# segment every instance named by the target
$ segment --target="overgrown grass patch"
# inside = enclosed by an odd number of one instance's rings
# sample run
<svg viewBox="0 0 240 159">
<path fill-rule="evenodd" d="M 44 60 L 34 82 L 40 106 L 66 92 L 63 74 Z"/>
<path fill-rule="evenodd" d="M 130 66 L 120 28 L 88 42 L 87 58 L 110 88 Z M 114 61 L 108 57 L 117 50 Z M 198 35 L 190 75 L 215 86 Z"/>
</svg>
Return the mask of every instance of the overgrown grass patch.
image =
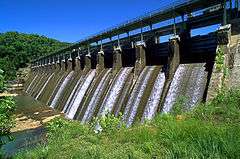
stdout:
<svg viewBox="0 0 240 159">
<path fill-rule="evenodd" d="M 120 120 L 104 119 L 105 124 L 111 131 L 104 131 L 99 134 L 95 134 L 92 125 L 83 125 L 76 121 L 69 121 L 61 118 L 53 120 L 48 127 L 48 145 L 42 145 L 35 149 L 17 155 L 16 158 L 91 158 L 120 158 L 196 158 L 239 158 L 240 154 L 240 127 L 239 123 L 240 107 L 240 90 L 222 92 L 218 97 L 209 103 L 200 105 L 190 112 L 171 115 L 159 115 L 152 121 L 142 125 L 136 124 L 130 128 L 121 126 L 114 129 L 108 121 L 113 121 L 114 128 Z"/>
</svg>

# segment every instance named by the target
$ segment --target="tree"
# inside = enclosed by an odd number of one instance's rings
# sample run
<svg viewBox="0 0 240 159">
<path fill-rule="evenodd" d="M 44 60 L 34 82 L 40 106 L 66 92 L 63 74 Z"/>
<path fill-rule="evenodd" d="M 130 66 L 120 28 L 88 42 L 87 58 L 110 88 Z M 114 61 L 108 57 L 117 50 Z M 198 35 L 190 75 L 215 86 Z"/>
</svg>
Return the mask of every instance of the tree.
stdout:
<svg viewBox="0 0 240 159">
<path fill-rule="evenodd" d="M 51 39 L 44 36 L 40 36 L 35 34 L 27 34 L 15 32 L 8 32 L 4 33 L 0 33 L 0 68 L 1 69 L 5 72 L 4 77 L 5 75 L 7 80 L 15 78 L 16 70 L 23 67 L 26 67 L 28 63 L 32 60 L 37 58 L 41 56 L 44 56 L 50 54 L 56 50 L 60 49 L 69 45 L 69 43 L 61 42 L 54 39 Z"/>
</svg>

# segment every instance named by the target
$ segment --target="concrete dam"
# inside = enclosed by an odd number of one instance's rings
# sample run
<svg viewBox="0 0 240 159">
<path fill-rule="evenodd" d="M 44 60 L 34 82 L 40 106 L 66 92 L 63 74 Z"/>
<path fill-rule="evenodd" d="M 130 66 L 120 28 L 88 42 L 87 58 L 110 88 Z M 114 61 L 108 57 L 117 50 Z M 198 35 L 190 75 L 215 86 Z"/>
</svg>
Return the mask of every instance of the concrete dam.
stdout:
<svg viewBox="0 0 240 159">
<path fill-rule="evenodd" d="M 33 61 L 31 71 L 28 79 L 25 83 L 25 91 L 37 100 L 53 108 L 63 112 L 67 118 L 78 120 L 84 123 L 90 122 L 95 117 L 100 117 L 110 113 L 116 116 L 122 115 L 122 120 L 129 126 L 138 121 L 143 122 L 146 120 L 151 120 L 156 114 L 163 113 L 168 113 L 173 111 L 176 103 L 181 102 L 185 111 L 193 109 L 196 104 L 213 98 L 222 87 L 230 85 L 224 71 L 227 67 L 231 77 L 236 76 L 239 72 L 238 59 L 240 47 L 239 42 L 239 8 L 230 6 L 234 2 L 230 1 L 213 1 L 209 2 L 202 0 L 194 1 L 179 1 L 182 3 L 176 3 L 175 7 L 165 8 L 149 16 L 145 16 L 100 33 L 82 40 L 66 48 L 59 50 L 52 54 Z M 191 30 L 216 24 L 221 24 L 219 29 L 204 35 L 199 35 L 195 36 L 191 35 Z M 154 28 L 154 24 L 164 21 L 171 19 L 175 22 L 164 26 Z M 168 41 L 162 43 L 160 36 L 170 35 Z M 138 33 L 131 35 L 131 31 L 141 28 Z"/>
</svg>

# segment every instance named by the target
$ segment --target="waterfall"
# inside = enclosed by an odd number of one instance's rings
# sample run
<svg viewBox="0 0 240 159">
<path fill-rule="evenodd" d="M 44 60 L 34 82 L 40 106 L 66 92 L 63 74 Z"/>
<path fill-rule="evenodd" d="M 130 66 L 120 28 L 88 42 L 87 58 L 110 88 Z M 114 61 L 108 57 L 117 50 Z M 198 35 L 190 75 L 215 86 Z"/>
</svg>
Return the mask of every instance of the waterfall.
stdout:
<svg viewBox="0 0 240 159">
<path fill-rule="evenodd" d="M 84 81 L 86 78 L 87 77 L 88 77 L 91 72 L 92 71 L 88 72 L 86 76 L 85 75 L 81 76 L 80 80 L 78 80 L 78 81 L 70 95 L 64 107 L 63 112 L 66 114 L 68 114 L 71 108 L 71 107 L 73 104 L 77 96 L 79 91 L 80 91 L 81 88 L 84 83 Z"/>
<path fill-rule="evenodd" d="M 73 97 L 76 93 L 76 91 L 78 87 L 83 80 L 84 79 L 82 75 L 80 78 L 81 79 L 79 79 L 71 92 L 71 93 L 67 100 L 66 104 L 65 104 L 63 109 L 62 112 L 65 113 L 69 111 L 68 109 L 70 108 L 68 107 L 70 104 L 70 103 L 73 99 Z"/>
<path fill-rule="evenodd" d="M 169 89 L 164 103 L 163 110 L 162 112 L 165 113 L 170 112 L 171 109 L 177 99 L 179 92 L 180 94 L 181 82 L 184 77 L 184 75 L 183 77 L 185 70 L 186 72 L 186 68 L 185 65 L 179 65 L 179 66 L 176 71 L 175 73 Z"/>
<path fill-rule="evenodd" d="M 122 68 L 121 72 L 119 74 L 116 79 L 117 80 L 114 80 L 113 84 L 109 90 L 103 102 L 98 115 L 103 116 L 101 115 L 106 115 L 107 113 L 112 111 L 113 108 L 117 101 L 118 97 L 121 92 L 121 91 L 123 88 L 128 76 L 132 69 L 132 67 L 124 67 L 126 68 Z"/>
<path fill-rule="evenodd" d="M 47 81 L 46 81 L 41 89 L 37 95 L 35 99 L 38 99 L 39 97 L 40 96 L 47 85 L 49 81 L 50 81 L 54 74 L 55 73 L 51 74 L 52 75 L 48 77 Z"/>
<path fill-rule="evenodd" d="M 29 93 L 29 91 L 36 79 L 37 79 L 38 75 L 36 75 L 29 85 L 26 90 L 27 93 Z"/>
<path fill-rule="evenodd" d="M 143 114 L 142 121 L 142 123 L 145 119 L 150 120 L 153 118 L 155 113 L 156 113 L 157 109 L 158 106 L 160 102 L 160 98 L 162 93 L 165 81 L 165 74 L 161 72 L 158 75 L 153 87 L 152 91 L 147 103 Z"/>
<path fill-rule="evenodd" d="M 138 107 L 140 103 L 142 97 L 147 86 L 148 80 L 149 80 L 154 69 L 154 67 L 147 67 L 144 69 L 146 69 L 143 73 L 142 75 L 145 75 L 141 77 L 141 74 L 140 77 L 142 78 L 139 78 L 134 88 L 132 94 L 131 92 L 130 100 L 128 102 L 126 107 L 130 108 L 131 107 L 132 107 L 129 113 L 129 117 L 126 124 L 128 125 L 126 126 L 130 126 L 133 122 L 137 112 Z M 146 70 L 146 76 L 145 73 L 144 73 Z"/>
<path fill-rule="evenodd" d="M 188 107 L 186 109 L 192 108 L 195 105 L 202 99 L 205 90 L 207 79 L 207 72 L 205 72 L 204 64 L 180 64 L 178 68 L 171 83 L 170 87 L 165 100 L 163 108 L 163 113 L 167 113 L 171 111 L 172 108 L 180 96 L 186 97 L 186 101 L 184 101 L 184 103 L 183 108 Z"/>
<path fill-rule="evenodd" d="M 71 79 L 74 72 L 75 71 L 71 71 L 66 77 L 61 85 L 58 90 L 52 101 L 50 105 L 50 107 L 54 108 L 55 107 L 58 100 L 62 94 L 62 93 L 64 89 L 68 83 L 70 79 Z"/>
<path fill-rule="evenodd" d="M 199 65 L 199 66 L 194 67 L 192 73 L 190 77 L 191 80 L 189 85 L 188 86 L 187 91 L 188 89 L 187 95 L 186 95 L 189 100 L 186 105 L 188 108 L 189 109 L 190 109 L 200 101 L 201 101 L 206 87 L 207 79 L 207 72 L 205 72 L 205 69 L 203 65 Z"/>
<path fill-rule="evenodd" d="M 36 89 L 37 87 L 38 89 L 38 85 L 42 83 L 41 82 L 44 77 L 45 73 L 42 74 L 44 75 L 41 75 L 39 79 L 36 79 L 36 83 L 34 83 L 34 84 L 30 90 L 29 92 L 31 96 L 33 95 Z"/>
<path fill-rule="evenodd" d="M 52 93 L 47 102 L 47 103 L 49 106 L 52 102 L 51 101 L 54 96 L 55 96 L 55 91 L 56 93 L 58 89 L 61 82 L 64 77 L 64 76 L 60 74 L 60 80 L 59 78 L 55 80 L 57 80 L 57 82 L 54 88 Z M 57 78 L 59 76 L 58 74 Z M 61 72 L 60 71 L 60 73 L 61 73 Z M 51 102 L 51 103 L 50 104 L 50 102 Z"/>
<path fill-rule="evenodd" d="M 76 98 L 74 98 L 69 110 L 66 114 L 66 117 L 70 118 L 68 119 L 73 119 L 83 98 L 91 83 L 95 75 L 96 70 L 92 70 L 90 74 L 89 73 L 85 80 L 83 84 L 80 87 L 76 93 L 77 93 Z"/>
<path fill-rule="evenodd" d="M 138 78 L 136 85 L 135 85 L 132 93 L 131 94 L 130 98 L 129 98 L 126 106 L 124 112 L 123 117 L 123 121 L 126 121 L 130 110 L 132 104 L 131 101 L 133 101 L 135 96 L 133 95 L 135 95 L 137 91 L 137 87 L 142 80 L 147 71 L 148 67 L 145 67 Z"/>
<path fill-rule="evenodd" d="M 102 78 L 95 91 L 88 105 L 85 113 L 82 120 L 82 123 L 87 122 L 89 121 L 93 114 L 98 102 L 99 102 L 100 99 L 103 92 L 102 92 L 104 88 L 104 87 L 106 84 L 107 80 L 106 80 L 109 75 L 111 71 L 111 69 L 109 69 Z"/>
</svg>

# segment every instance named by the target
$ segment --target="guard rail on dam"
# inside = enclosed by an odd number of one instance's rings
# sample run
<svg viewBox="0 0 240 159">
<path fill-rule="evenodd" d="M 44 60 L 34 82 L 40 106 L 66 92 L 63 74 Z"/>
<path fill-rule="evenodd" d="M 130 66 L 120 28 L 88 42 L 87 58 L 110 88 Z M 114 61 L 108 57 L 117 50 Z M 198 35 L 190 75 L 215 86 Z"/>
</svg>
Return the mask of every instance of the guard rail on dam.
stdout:
<svg viewBox="0 0 240 159">
<path fill-rule="evenodd" d="M 214 97 L 225 77 L 222 69 L 226 67 L 237 69 L 235 68 L 234 57 L 238 52 L 238 47 L 236 42 L 233 43 L 231 32 L 237 31 L 229 24 L 235 26 L 237 21 L 239 21 L 237 8 L 225 7 L 228 6 L 220 1 L 199 1 L 197 0 L 175 5 L 175 9 L 168 9 L 156 12 L 150 17 L 146 15 L 143 19 L 146 26 L 146 21 L 151 22 L 151 24 L 172 18 L 171 13 L 182 15 L 182 21 L 174 21 L 174 23 L 156 28 L 150 27 L 150 30 L 140 32 L 136 34 L 127 36 L 104 42 L 102 40 L 121 33 L 128 28 L 127 30 L 139 28 L 139 24 L 144 22 L 140 20 L 132 21 L 120 27 L 106 31 L 81 41 L 69 47 L 56 52 L 48 56 L 33 61 L 32 66 L 32 70 L 25 84 L 25 91 L 36 99 L 48 105 L 53 108 L 64 112 L 67 118 L 79 120 L 84 123 L 91 121 L 94 117 L 101 116 L 111 113 L 117 116 L 121 113 L 124 114 L 122 118 L 129 127 L 135 120 L 142 121 L 153 118 L 157 113 L 164 112 L 166 113 L 172 110 L 176 102 L 184 98 L 183 103 L 183 109 L 187 110 L 191 109 L 198 103 Z M 194 29 L 220 23 L 225 24 L 217 30 L 206 35 L 191 36 L 191 29 Z M 165 35 L 173 34 L 167 43 L 159 41 L 159 37 Z M 220 55 L 223 62 L 215 61 Z M 193 16 L 190 12 L 199 13 Z M 92 43 L 102 41 L 97 45 Z M 234 45 L 233 49 L 229 48 Z"/>
</svg>

